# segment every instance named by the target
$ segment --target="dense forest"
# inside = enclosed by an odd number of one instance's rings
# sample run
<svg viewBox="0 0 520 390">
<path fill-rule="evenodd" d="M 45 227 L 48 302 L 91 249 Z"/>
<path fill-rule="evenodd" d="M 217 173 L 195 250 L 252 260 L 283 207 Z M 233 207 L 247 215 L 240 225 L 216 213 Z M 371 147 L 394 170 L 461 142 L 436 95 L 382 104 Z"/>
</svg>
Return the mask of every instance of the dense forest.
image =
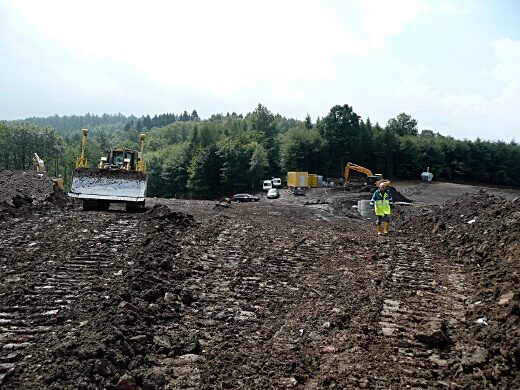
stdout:
<svg viewBox="0 0 520 390">
<path fill-rule="evenodd" d="M 390 179 L 417 179 L 428 166 L 437 179 L 464 181 L 517 186 L 520 181 L 520 146 L 515 142 L 458 140 L 425 129 L 419 132 L 417 120 L 402 112 L 383 126 L 361 118 L 350 105 L 334 106 L 326 116 L 313 122 L 309 116 L 302 121 L 274 114 L 260 103 L 254 111 L 244 116 L 235 113 L 217 114 L 201 121 L 196 111 L 142 117 L 115 115 L 54 116 L 46 118 L 29 118 L 22 121 L 0 122 L 0 169 L 30 169 L 32 153 L 37 152 L 45 161 L 50 174 L 62 176 L 68 184 L 75 161 L 79 154 L 82 128 L 89 128 L 89 138 L 86 151 L 89 162 L 95 166 L 104 149 L 115 146 L 138 147 L 139 133 L 147 133 L 145 156 L 149 169 L 148 196 L 210 198 L 242 191 L 249 191 L 260 188 L 262 179 L 272 177 L 285 177 L 287 171 L 300 170 L 321 174 L 327 177 L 341 177 L 348 160 L 382 173 Z"/>
</svg>

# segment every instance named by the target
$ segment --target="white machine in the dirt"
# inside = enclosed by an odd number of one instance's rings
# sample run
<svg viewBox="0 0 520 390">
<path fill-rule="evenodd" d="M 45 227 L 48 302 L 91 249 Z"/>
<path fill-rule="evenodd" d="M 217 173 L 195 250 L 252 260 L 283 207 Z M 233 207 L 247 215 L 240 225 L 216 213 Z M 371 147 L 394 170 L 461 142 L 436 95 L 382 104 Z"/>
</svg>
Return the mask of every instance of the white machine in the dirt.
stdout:
<svg viewBox="0 0 520 390">
<path fill-rule="evenodd" d="M 37 153 L 33 153 L 32 160 L 33 164 L 33 168 L 37 173 L 39 177 L 43 177 L 47 174 L 45 164 L 43 159 L 41 159 Z M 52 177 L 53 185 L 59 188 L 62 189 L 64 188 L 64 184 L 63 180 L 59 174 L 57 177 Z"/>
<path fill-rule="evenodd" d="M 88 167 L 84 152 L 88 130 L 83 128 L 82 151 L 81 156 L 76 163 L 76 168 L 73 172 L 70 197 L 83 200 L 83 210 L 108 210 L 110 203 L 125 203 L 127 210 L 136 210 L 144 207 L 147 184 L 147 178 L 146 165 L 144 159 L 144 144 L 145 134 L 140 135 L 141 151 L 123 148 L 115 148 L 107 150 L 96 168 Z"/>
<path fill-rule="evenodd" d="M 433 174 L 429 171 L 429 167 L 428 166 L 426 171 L 421 173 L 421 180 L 426 181 L 432 181 L 433 177 Z"/>
<path fill-rule="evenodd" d="M 46 170 L 44 162 L 39 156 L 37 153 L 33 153 L 32 160 L 33 164 L 33 168 L 37 173 L 42 175 L 46 173 Z"/>
</svg>

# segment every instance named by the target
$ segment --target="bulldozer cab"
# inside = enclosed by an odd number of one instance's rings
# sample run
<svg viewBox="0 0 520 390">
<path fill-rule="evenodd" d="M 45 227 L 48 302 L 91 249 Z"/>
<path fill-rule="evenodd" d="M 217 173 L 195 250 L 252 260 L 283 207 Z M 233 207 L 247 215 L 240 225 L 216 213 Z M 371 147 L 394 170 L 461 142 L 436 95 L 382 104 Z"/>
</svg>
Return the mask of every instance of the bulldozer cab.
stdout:
<svg viewBox="0 0 520 390">
<path fill-rule="evenodd" d="M 105 151 L 105 155 L 101 159 L 99 168 L 104 169 L 120 169 L 130 171 L 136 171 L 136 165 L 139 159 L 138 152 L 132 149 L 120 148 L 108 149 L 110 150 Z"/>
</svg>

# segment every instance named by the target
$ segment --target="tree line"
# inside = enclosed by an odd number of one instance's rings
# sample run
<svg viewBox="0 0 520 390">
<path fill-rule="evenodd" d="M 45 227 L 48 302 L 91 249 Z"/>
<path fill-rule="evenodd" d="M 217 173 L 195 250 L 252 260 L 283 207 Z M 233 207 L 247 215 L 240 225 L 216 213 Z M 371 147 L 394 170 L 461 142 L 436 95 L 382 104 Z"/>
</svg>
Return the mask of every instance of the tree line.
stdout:
<svg viewBox="0 0 520 390">
<path fill-rule="evenodd" d="M 0 123 L 0 146 L 6 153 L 0 155 L 0 167 L 8 169 L 28 169 L 31 164 L 30 155 L 35 152 L 45 159 L 51 173 L 62 175 L 66 183 L 70 182 L 71 171 L 80 149 L 81 127 L 89 128 L 87 157 L 95 166 L 104 149 L 116 146 L 138 148 L 139 133 L 146 132 L 145 158 L 149 168 L 148 195 L 162 197 L 188 197 L 211 198 L 227 194 L 258 189 L 263 179 L 271 177 L 285 177 L 287 171 L 302 170 L 336 178 L 342 177 L 346 162 L 351 161 L 382 173 L 386 178 L 417 179 L 428 166 L 437 179 L 517 186 L 520 179 L 520 147 L 516 142 L 459 140 L 428 130 L 419 131 L 417 121 L 403 112 L 382 126 L 362 118 L 348 105 L 335 105 L 326 116 L 313 122 L 308 115 L 303 121 L 274 114 L 260 103 L 254 111 L 244 116 L 235 113 L 216 114 L 202 121 L 196 112 L 136 117 L 119 115 L 50 117 Z"/>
</svg>

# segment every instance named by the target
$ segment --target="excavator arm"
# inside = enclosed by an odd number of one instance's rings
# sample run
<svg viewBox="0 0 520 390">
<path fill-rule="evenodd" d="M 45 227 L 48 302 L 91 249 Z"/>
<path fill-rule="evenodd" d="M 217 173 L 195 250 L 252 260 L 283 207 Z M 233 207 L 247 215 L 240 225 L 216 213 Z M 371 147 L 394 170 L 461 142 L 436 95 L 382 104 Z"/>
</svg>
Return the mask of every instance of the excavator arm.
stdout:
<svg viewBox="0 0 520 390">
<path fill-rule="evenodd" d="M 345 167 L 344 178 L 345 178 L 345 182 L 349 182 L 350 180 L 350 175 L 351 171 L 355 171 L 364 174 L 368 177 L 374 176 L 374 175 L 370 169 L 361 166 L 350 162 L 348 162 Z"/>
<path fill-rule="evenodd" d="M 366 175 L 367 180 L 367 184 L 372 187 L 378 187 L 380 183 L 384 182 L 388 186 L 391 184 L 389 180 L 383 178 L 382 174 L 373 174 L 371 170 L 362 166 L 349 162 L 345 165 L 344 177 L 347 184 L 350 180 L 351 171 L 355 171 Z"/>
</svg>

